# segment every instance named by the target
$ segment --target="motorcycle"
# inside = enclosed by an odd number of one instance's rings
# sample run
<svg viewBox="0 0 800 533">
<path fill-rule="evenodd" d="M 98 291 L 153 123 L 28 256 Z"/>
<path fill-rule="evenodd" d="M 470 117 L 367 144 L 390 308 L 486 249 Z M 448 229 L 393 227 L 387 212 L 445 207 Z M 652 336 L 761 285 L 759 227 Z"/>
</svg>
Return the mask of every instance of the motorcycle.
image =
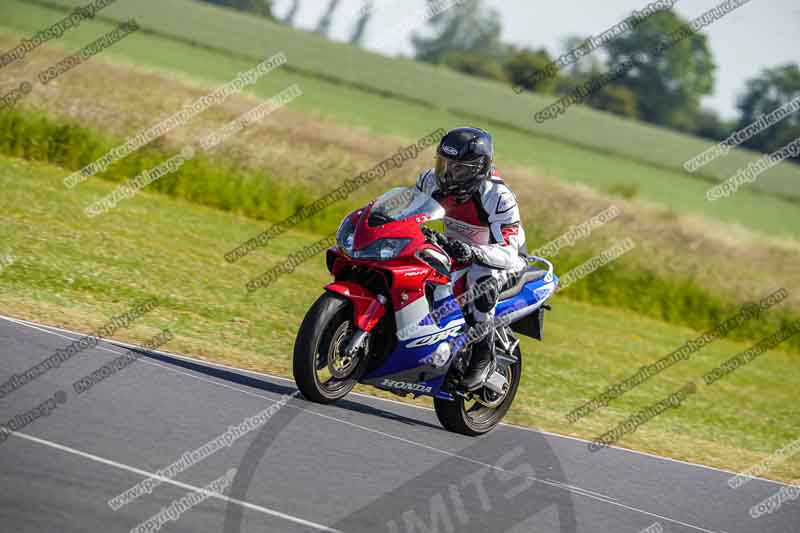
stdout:
<svg viewBox="0 0 800 533">
<path fill-rule="evenodd" d="M 474 329 L 469 327 L 461 310 L 464 298 L 455 287 L 465 288 L 466 270 L 453 270 L 455 265 L 441 246 L 446 237 L 423 224 L 446 218 L 444 208 L 431 197 L 414 188 L 395 188 L 345 217 L 338 230 L 335 246 L 326 251 L 327 267 L 334 279 L 307 313 L 298 332 L 293 353 L 293 373 L 298 388 L 308 400 L 329 404 L 346 396 L 358 382 L 400 395 L 431 396 L 439 422 L 448 430 L 473 436 L 489 432 L 502 420 L 512 403 L 521 379 L 522 355 L 516 333 L 542 341 L 544 312 L 551 308 L 546 303 L 556 290 L 558 282 L 551 263 L 543 258 L 524 255 L 528 268 L 512 276 L 502 288 L 495 314 L 495 363 L 479 390 L 468 391 L 460 384 L 468 366 Z M 474 287 L 462 294 L 475 296 L 480 287 Z"/>
</svg>

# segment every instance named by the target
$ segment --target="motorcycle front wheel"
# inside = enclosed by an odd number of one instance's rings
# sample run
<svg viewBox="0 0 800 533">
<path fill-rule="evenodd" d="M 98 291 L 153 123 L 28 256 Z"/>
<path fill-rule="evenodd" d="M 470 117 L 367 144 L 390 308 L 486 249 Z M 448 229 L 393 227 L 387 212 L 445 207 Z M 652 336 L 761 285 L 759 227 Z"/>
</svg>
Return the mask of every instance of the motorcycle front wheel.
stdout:
<svg viewBox="0 0 800 533">
<path fill-rule="evenodd" d="M 502 420 L 513 402 L 521 379 L 522 365 L 521 351 L 518 346 L 514 353 L 517 361 L 504 369 L 505 376 L 509 385 L 505 393 L 501 396 L 485 388 L 478 390 L 467 398 L 455 394 L 455 400 L 434 398 L 435 411 L 440 422 L 447 430 L 470 436 L 477 436 L 487 433 L 496 427 Z"/>
<path fill-rule="evenodd" d="M 319 403 L 332 403 L 346 396 L 355 386 L 364 367 L 366 349 L 362 347 L 353 356 L 346 354 L 346 349 L 355 331 L 352 306 L 348 300 L 340 296 L 326 292 L 315 303 L 306 315 L 298 332 L 294 346 L 293 363 L 293 372 L 295 381 L 300 391 L 306 399 Z"/>
</svg>

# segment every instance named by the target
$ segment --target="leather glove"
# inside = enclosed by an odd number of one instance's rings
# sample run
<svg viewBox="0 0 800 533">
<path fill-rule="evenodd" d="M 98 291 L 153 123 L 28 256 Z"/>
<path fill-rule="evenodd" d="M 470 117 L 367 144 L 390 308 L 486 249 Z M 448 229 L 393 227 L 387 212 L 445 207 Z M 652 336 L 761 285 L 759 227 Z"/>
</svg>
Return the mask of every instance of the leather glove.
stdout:
<svg viewBox="0 0 800 533">
<path fill-rule="evenodd" d="M 455 240 L 448 240 L 442 247 L 449 256 L 455 261 L 459 263 L 467 263 L 472 260 L 474 256 L 474 252 L 471 246 L 461 241 Z"/>
<path fill-rule="evenodd" d="M 437 245 L 443 247 L 447 240 L 445 236 L 438 232 L 422 225 L 421 229 L 427 240 L 429 242 Z"/>
</svg>

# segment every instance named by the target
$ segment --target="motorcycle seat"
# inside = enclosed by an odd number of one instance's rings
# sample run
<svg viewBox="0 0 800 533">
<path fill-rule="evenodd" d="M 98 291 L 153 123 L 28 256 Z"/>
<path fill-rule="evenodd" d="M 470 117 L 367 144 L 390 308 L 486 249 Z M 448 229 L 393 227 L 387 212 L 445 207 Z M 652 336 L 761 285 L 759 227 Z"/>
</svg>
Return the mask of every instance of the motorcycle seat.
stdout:
<svg viewBox="0 0 800 533">
<path fill-rule="evenodd" d="M 499 300 L 505 300 L 513 297 L 520 293 L 525 285 L 530 282 L 539 280 L 545 277 L 548 272 L 531 266 L 525 270 L 511 276 L 509 278 L 502 288 L 499 296 Z"/>
</svg>

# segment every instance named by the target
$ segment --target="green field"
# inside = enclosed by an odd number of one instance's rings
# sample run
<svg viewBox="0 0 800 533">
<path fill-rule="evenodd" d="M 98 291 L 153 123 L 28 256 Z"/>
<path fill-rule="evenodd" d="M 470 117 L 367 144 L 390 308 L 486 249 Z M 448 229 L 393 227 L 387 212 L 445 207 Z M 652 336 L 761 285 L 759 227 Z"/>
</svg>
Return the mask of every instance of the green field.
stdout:
<svg viewBox="0 0 800 533">
<path fill-rule="evenodd" d="M 115 184 L 97 179 L 68 192 L 61 183 L 64 169 L 0 157 L 1 255 L 11 255 L 16 261 L 0 273 L 0 312 L 88 332 L 111 316 L 146 298 L 156 297 L 162 305 L 120 335 L 122 339 L 140 343 L 167 326 L 177 335 L 165 349 L 252 369 L 288 375 L 294 334 L 304 314 L 329 277 L 319 256 L 265 290 L 248 295 L 243 284 L 299 247 L 319 239 L 318 235 L 294 231 L 277 240 L 266 252 L 266 260 L 227 264 L 218 252 L 230 242 L 242 240 L 260 228 L 256 221 L 146 191 L 103 216 L 88 220 L 81 212 L 84 205 L 111 191 Z M 616 310 L 574 302 L 557 295 L 547 319 L 544 344 L 523 339 L 526 366 L 522 386 L 508 421 L 590 439 L 611 428 L 630 414 L 666 396 L 749 345 L 722 339 L 575 425 L 568 425 L 563 416 L 611 383 L 675 349 L 698 332 Z M 774 350 L 711 387 L 703 388 L 679 409 L 662 414 L 619 444 L 676 458 L 737 470 L 745 469 L 796 437 L 796 356 Z M 793 458 L 769 473 L 770 477 L 786 480 L 800 476 L 800 459 Z"/>
<path fill-rule="evenodd" d="M 528 168 L 513 167 L 508 176 L 523 206 L 529 244 L 542 244 L 614 202 L 624 207 L 626 222 L 614 224 L 573 249 L 563 250 L 557 261 L 561 270 L 576 266 L 620 238 L 634 238 L 639 245 L 625 260 L 572 289 L 575 299 L 639 312 L 674 324 L 705 328 L 734 313 L 738 304 L 761 298 L 779 286 L 793 287 L 800 283 L 800 275 L 790 264 L 798 259 L 797 246 L 791 252 L 765 246 L 761 235 L 727 244 L 730 227 L 714 227 L 701 219 L 691 231 L 675 216 L 609 197 L 593 198 L 585 192 L 543 182 Z M 258 95 L 269 96 L 295 82 L 305 90 L 303 96 L 291 104 L 292 111 L 272 116 L 259 132 L 253 132 L 237 147 L 263 154 L 266 167 L 242 165 L 230 159 L 228 147 L 182 168 L 172 178 L 156 181 L 148 189 L 275 223 L 361 170 L 368 168 L 396 149 L 391 139 L 356 131 L 342 139 L 342 118 L 330 114 L 316 120 L 314 111 L 326 101 L 348 106 L 413 117 L 396 107 L 408 105 L 280 69 L 266 77 L 255 87 Z M 58 80 L 58 94 L 64 93 L 63 104 L 49 88 L 50 99 L 36 93 L 21 103 L 23 112 L 0 114 L 0 153 L 54 163 L 73 171 L 94 160 L 132 133 L 179 108 L 189 98 L 196 98 L 210 89 L 183 85 L 182 80 L 165 79 L 131 69 L 114 56 L 110 66 L 100 57 Z M 150 36 L 134 35 L 115 46 L 113 54 L 126 47 L 141 60 L 149 54 L 167 63 L 163 67 L 178 69 L 192 61 L 225 69 L 230 74 L 219 74 L 220 82 L 251 65 L 231 62 L 217 53 Z M 743 192 L 721 204 L 766 233 L 780 234 L 787 229 L 800 228 L 800 210 L 793 204 L 772 196 Z M 103 177 L 115 181 L 126 179 L 167 159 L 185 143 L 168 137 L 114 165 Z M 329 234 L 345 213 L 394 184 L 411 182 L 405 170 L 314 216 L 303 228 Z M 75 97 L 84 105 L 102 104 L 122 114 L 141 116 L 140 127 L 119 128 L 120 120 L 90 120 L 93 130 L 73 126 L 74 121 L 50 120 L 47 115 L 64 117 L 64 106 L 74 107 Z M 237 115 L 215 107 L 186 128 L 190 140 L 203 131 L 211 131 Z M 28 76 L 58 60 L 65 52 L 45 47 L 29 58 L 30 68 L 17 69 L 17 75 Z M 756 339 L 781 322 L 779 310 L 774 314 L 734 332 L 743 339 Z M 685 177 L 682 189 L 661 192 L 676 203 L 685 198 L 702 199 L 701 181 Z M 294 168 L 292 173 L 271 161 L 283 158 L 288 148 L 294 161 L 316 160 L 328 171 L 320 177 L 319 168 Z M 573 166 L 585 165 L 587 174 L 598 160 L 580 148 L 560 145 Z M 634 166 L 642 177 L 660 172 L 647 165 L 605 156 L 610 173 Z M 323 142 L 308 147 L 308 140 L 314 136 L 342 141 L 342 148 Z M 310 132 L 298 142 L 284 142 L 285 136 L 294 139 L 296 123 Z M 32 99 L 47 116 L 40 118 L 26 109 Z M 266 137 L 287 145 L 276 149 L 261 142 Z M 509 138 L 522 142 L 530 136 L 512 132 Z M 770 261 L 770 277 L 763 277 L 764 261 Z M 230 240 L 220 255 L 242 241 Z M 792 311 L 800 310 L 800 301 L 793 296 Z M 254 105 L 252 101 L 235 104 L 240 109 Z M 800 347 L 800 338 L 789 343 L 792 348 Z M 368 153 L 372 144 L 385 147 Z M 694 253 L 686 253 L 686 244 L 690 242 Z M 294 170 L 309 178 L 300 181 Z M 0 44 L 13 40 L 0 37 Z M 97 134 L 113 130 L 114 135 Z"/>
<path fill-rule="evenodd" d="M 401 59 L 390 59 L 341 44 L 237 12 L 186 0 L 139 0 L 134 3 L 119 3 L 108 8 L 101 15 L 118 21 L 133 17 L 150 32 L 227 52 L 238 57 L 259 60 L 261 56 L 256 50 L 282 49 L 286 51 L 293 68 L 368 91 L 471 117 L 490 126 L 501 125 L 547 138 L 555 139 L 674 170 L 681 170 L 683 162 L 708 148 L 711 142 L 585 108 L 575 108 L 557 120 L 539 126 L 533 119 L 534 113 L 552 102 L 552 98 L 534 94 L 517 95 L 506 85 L 465 76 L 449 70 Z M 783 165 L 759 179 L 755 188 L 795 199 L 800 198 L 800 165 Z M 725 180 L 755 157 L 750 151 L 735 151 L 701 170 L 710 178 Z M 80 4 L 81 0 L 34 0 L 45 5 L 71 6 Z M 606 135 L 613 129 L 615 136 Z"/>
<path fill-rule="evenodd" d="M 570 292 L 572 299 L 632 310 L 670 323 L 710 329 L 724 317 L 733 315 L 741 304 L 748 301 L 748 297 L 738 293 L 734 299 L 726 295 L 735 285 L 702 285 L 687 275 L 688 271 L 667 273 L 658 271 L 659 260 L 642 247 L 653 247 L 654 237 L 644 232 L 645 244 L 639 235 L 640 248 L 608 268 L 573 286 Z M 227 211 L 234 211 L 250 218 L 278 222 L 303 205 L 311 203 L 312 191 L 287 185 L 277 178 L 240 168 L 230 164 L 220 166 L 221 160 L 199 154 L 193 160 L 185 163 L 172 174 L 149 185 L 148 190 Z M 13 111 L 0 113 L 0 153 L 57 164 L 73 171 L 96 159 L 121 142 L 108 140 L 83 126 L 51 120 L 48 116 Z M 153 168 L 171 157 L 177 150 L 149 146 L 135 152 L 98 176 L 116 182 Z M 757 339 L 800 317 L 798 304 L 784 307 L 741 326 L 730 335 L 743 339 Z M 302 225 L 306 228 L 329 234 L 345 214 L 359 205 L 358 197 L 374 197 L 359 190 L 353 197 L 329 207 Z M 562 272 L 576 267 L 599 252 L 609 238 L 596 235 L 592 240 L 559 252 L 557 262 Z M 556 221 L 548 220 L 546 224 L 529 224 L 528 243 L 546 243 L 563 232 Z M 751 296 L 760 298 L 775 289 L 766 284 L 750 284 L 758 291 Z M 747 277 L 747 264 L 727 268 L 728 272 Z M 612 240 L 626 234 L 632 239 L 633 228 L 617 227 Z M 718 268 L 726 267 L 710 252 L 705 252 L 706 266 L 716 263 Z M 800 351 L 800 337 L 787 341 L 786 348 Z M 799 281 L 797 275 L 784 279 L 784 285 L 792 286 Z M 379 182 L 370 189 L 386 188 Z"/>
<path fill-rule="evenodd" d="M 489 123 L 478 117 L 451 112 L 440 106 L 430 107 L 419 103 L 391 98 L 309 74 L 283 68 L 261 79 L 255 90 L 259 96 L 269 97 L 297 82 L 305 94 L 291 106 L 381 134 L 398 135 L 412 140 L 439 127 L 470 123 L 491 128 L 498 144 L 498 160 L 501 170 L 508 165 L 520 165 L 538 174 L 569 182 L 584 183 L 603 191 L 626 185 L 637 191 L 640 198 L 682 213 L 697 214 L 759 230 L 773 236 L 800 237 L 800 204 L 750 190 L 743 190 L 726 200 L 708 203 L 703 196 L 711 183 L 684 173 L 647 163 L 647 158 L 634 159 L 631 154 L 620 155 L 584 148 L 542 136 L 533 135 L 515 127 Z M 256 59 L 188 45 L 184 42 L 142 33 L 131 35 L 103 55 L 127 59 L 144 66 L 180 73 L 213 83 L 224 83 L 255 64 Z M 662 138 L 653 139 L 637 132 L 632 134 L 617 118 L 587 110 L 574 110 L 589 115 L 575 130 L 580 132 L 596 128 L 597 138 L 629 146 L 631 139 L 647 140 L 660 152 L 678 153 Z M 18 32 L 33 32 L 62 16 L 62 12 L 12 0 L 5 19 L 0 26 Z M 66 34 L 60 42 L 75 47 L 88 43 L 113 27 L 101 22 L 86 23 Z M 295 41 L 281 38 L 271 45 L 264 43 L 265 58 L 281 50 L 286 50 L 290 65 L 304 57 L 301 49 L 293 50 L 287 45 Z M 188 3 L 186 17 L 207 13 L 204 5 Z M 251 24 L 267 23 L 244 17 L 241 28 L 227 33 L 232 39 Z M 237 21 L 241 15 L 223 10 L 214 16 L 215 24 L 230 17 Z M 354 50 L 354 53 L 382 64 L 390 60 Z M 268 35 L 281 35 L 289 30 L 277 25 L 275 34 L 259 33 L 259 43 Z M 303 43 L 307 38 L 316 43 L 316 37 L 293 31 Z M 410 62 L 398 61 L 399 65 L 412 64 L 414 68 L 431 69 Z M 685 137 L 675 137 L 684 141 L 688 139 L 703 148 L 705 143 Z M 385 79 L 380 68 L 370 79 Z M 163 9 L 169 9 L 176 0 L 164 2 Z M 505 95 L 502 100 L 507 104 L 514 101 Z M 458 76 L 453 73 L 442 71 L 445 76 Z M 147 19 L 142 17 L 141 24 L 147 27 Z M 336 51 L 343 45 L 330 44 Z"/>
</svg>

